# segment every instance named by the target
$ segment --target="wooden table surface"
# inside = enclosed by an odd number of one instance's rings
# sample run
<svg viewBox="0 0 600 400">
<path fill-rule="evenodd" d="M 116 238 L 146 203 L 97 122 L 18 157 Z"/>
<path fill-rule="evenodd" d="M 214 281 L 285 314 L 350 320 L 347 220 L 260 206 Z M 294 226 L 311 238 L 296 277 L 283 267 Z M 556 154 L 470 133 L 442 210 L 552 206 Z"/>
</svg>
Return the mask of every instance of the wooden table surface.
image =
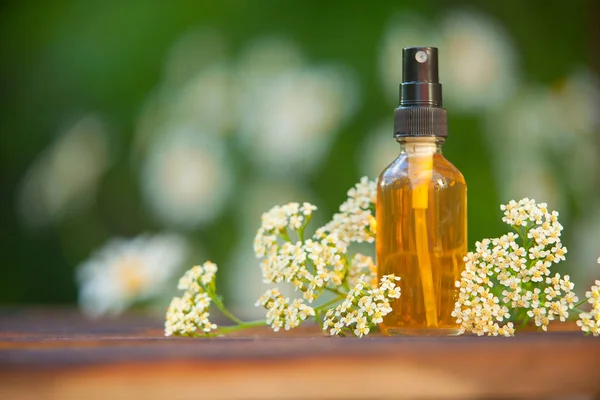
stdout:
<svg viewBox="0 0 600 400">
<path fill-rule="evenodd" d="M 233 337 L 206 339 L 166 338 L 162 335 L 162 320 L 132 315 L 107 321 L 87 321 L 71 310 L 38 310 L 0 309 L 0 399 L 272 399 L 405 399 L 553 398 L 600 399 L 600 338 L 585 337 L 574 330 L 545 333 L 526 333 L 513 338 L 483 338 L 468 336 L 445 338 L 391 338 L 376 336 L 361 339 L 326 337 L 314 326 L 283 334 L 274 334 L 265 329 L 258 329 Z"/>
</svg>

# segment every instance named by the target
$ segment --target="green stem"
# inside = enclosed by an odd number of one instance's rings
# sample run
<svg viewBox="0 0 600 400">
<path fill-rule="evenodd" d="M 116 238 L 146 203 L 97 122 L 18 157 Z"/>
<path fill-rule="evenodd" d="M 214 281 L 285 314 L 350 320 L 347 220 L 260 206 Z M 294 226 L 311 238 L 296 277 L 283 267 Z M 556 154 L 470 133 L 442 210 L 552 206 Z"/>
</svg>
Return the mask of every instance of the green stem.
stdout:
<svg viewBox="0 0 600 400">
<path fill-rule="evenodd" d="M 340 292 L 339 290 L 330 288 L 328 287 L 324 287 L 323 289 L 335 294 L 339 295 L 340 296 L 344 296 L 344 297 L 348 294 L 346 293 Z"/>
<path fill-rule="evenodd" d="M 283 228 L 280 232 L 281 237 L 286 241 L 291 243 L 291 240 L 288 233 L 286 228 Z"/>
<path fill-rule="evenodd" d="M 587 297 L 585 298 L 581 301 L 577 303 L 573 306 L 574 309 L 578 309 L 578 307 L 588 302 L 588 298 Z M 585 312 L 586 311 L 581 311 L 583 312 Z M 580 311 L 582 310 L 578 310 Z"/>
<path fill-rule="evenodd" d="M 305 263 L 305 265 L 309 272 L 317 274 L 316 273 L 316 268 L 314 265 L 314 264 L 311 259 L 307 257 Z"/>
<path fill-rule="evenodd" d="M 302 242 L 304 242 L 304 232 L 306 227 L 310 221 L 312 217 L 312 215 L 307 215 L 309 216 L 305 217 L 305 220 L 301 227 L 297 230 L 298 239 Z"/>
<path fill-rule="evenodd" d="M 337 297 L 315 308 L 315 312 L 317 310 L 323 310 L 334 304 L 339 302 L 344 299 L 346 297 L 341 295 Z"/>
<path fill-rule="evenodd" d="M 304 226 L 303 226 L 299 229 L 298 229 L 297 233 L 299 241 L 304 242 Z"/>
<path fill-rule="evenodd" d="M 244 322 L 240 319 L 235 316 L 230 312 L 226 309 L 222 302 L 219 299 L 213 298 L 213 302 L 222 313 L 231 320 L 237 324 L 243 324 Z"/>
<path fill-rule="evenodd" d="M 220 335 L 225 334 L 236 331 L 250 328 L 255 327 L 266 326 L 266 320 L 260 320 L 256 321 L 242 322 L 236 325 L 224 327 L 220 327 L 215 334 Z"/>
<path fill-rule="evenodd" d="M 528 253 L 530 245 L 530 240 L 527 236 L 529 230 L 528 227 L 519 226 L 519 227 L 514 228 L 518 235 L 520 237 L 523 244 L 523 247 Z"/>
<path fill-rule="evenodd" d="M 347 253 L 345 254 L 344 255 L 345 263 L 343 273 L 342 286 L 348 291 L 350 290 L 348 281 L 348 277 L 351 265 L 351 261 L 350 258 Z"/>
<path fill-rule="evenodd" d="M 323 326 L 323 322 L 324 322 L 321 316 L 322 311 L 318 309 L 315 309 L 315 314 L 314 321 L 317 325 L 322 326 Z"/>
</svg>

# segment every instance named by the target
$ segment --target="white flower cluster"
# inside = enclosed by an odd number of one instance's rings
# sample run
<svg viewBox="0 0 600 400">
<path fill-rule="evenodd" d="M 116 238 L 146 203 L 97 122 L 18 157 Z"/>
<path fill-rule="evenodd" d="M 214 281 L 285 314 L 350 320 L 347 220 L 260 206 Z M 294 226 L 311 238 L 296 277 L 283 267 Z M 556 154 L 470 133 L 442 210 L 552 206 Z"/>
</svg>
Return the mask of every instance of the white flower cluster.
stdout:
<svg viewBox="0 0 600 400">
<path fill-rule="evenodd" d="M 179 280 L 177 288 L 180 290 L 190 290 L 196 292 L 198 292 L 202 290 L 201 284 L 205 286 L 210 284 L 214 279 L 218 268 L 216 264 L 208 261 L 202 265 L 198 265 L 193 267 L 184 273 L 184 274 Z"/>
<path fill-rule="evenodd" d="M 347 246 L 345 242 L 338 240 L 337 235 L 333 234 L 317 241 L 310 239 L 304 241 L 298 240 L 297 242 L 285 241 L 279 245 L 278 236 L 282 236 L 286 239 L 290 240 L 287 228 L 294 230 L 302 229 L 316 208 L 309 203 L 305 203 L 301 206 L 297 203 L 291 203 L 286 205 L 273 207 L 269 212 L 263 214 L 262 224 L 255 239 L 255 253 L 257 257 L 264 257 L 261 266 L 264 283 L 278 283 L 282 282 L 291 283 L 297 289 L 302 291 L 305 299 L 312 302 L 327 284 L 341 285 L 345 272 L 345 254 L 347 250 Z"/>
<path fill-rule="evenodd" d="M 368 334 L 373 326 L 383 322 L 383 317 L 392 311 L 390 304 L 390 300 L 399 298 L 401 294 L 400 287 L 395 284 L 401 279 L 393 275 L 386 275 L 381 278 L 379 287 L 375 288 L 363 281 L 364 276 L 359 279 L 357 284 L 352 288 L 343 302 L 335 308 L 329 309 L 325 315 L 323 326 L 323 331 L 329 331 L 330 335 L 338 335 L 348 331 L 359 337 Z"/>
<path fill-rule="evenodd" d="M 255 305 L 258 307 L 261 306 L 267 309 L 266 322 L 276 332 L 283 328 L 287 330 L 297 327 L 310 316 L 315 316 L 315 310 L 311 307 L 303 303 L 303 299 L 296 299 L 290 303 L 290 299 L 283 297 L 277 288 L 267 290 L 264 295 L 259 298 Z"/>
<path fill-rule="evenodd" d="M 549 212 L 545 203 L 536 204 L 534 200 L 526 198 L 518 202 L 512 201 L 500 207 L 504 212 L 503 220 L 514 228 L 518 234 L 510 233 L 495 239 L 486 239 L 476 243 L 476 251 L 468 253 L 465 259 L 466 265 L 461 278 L 456 284 L 459 289 L 458 298 L 453 315 L 461 325 L 461 330 L 478 334 L 514 336 L 514 326 L 512 322 L 499 325 L 506 320 L 533 319 L 535 325 L 546 331 L 550 321 L 557 319 L 564 321 L 568 318 L 568 309 L 573 309 L 578 299 L 573 290 L 574 286 L 568 275 L 561 277 L 559 273 L 551 277 L 551 265 L 565 259 L 566 248 L 560 242 L 562 226 L 557 220 L 558 212 Z M 522 247 L 516 240 L 522 240 Z M 512 316 L 508 309 L 512 309 Z"/>
<path fill-rule="evenodd" d="M 596 280 L 595 283 L 590 290 L 586 292 L 586 297 L 593 308 L 589 312 L 579 313 L 579 319 L 576 324 L 581 327 L 582 331 L 596 336 L 600 336 L 600 280 Z M 600 264 L 600 259 L 597 260 Z"/>
<path fill-rule="evenodd" d="M 195 266 L 186 272 L 183 277 L 179 279 L 178 289 L 186 291 L 182 297 L 174 297 L 170 304 L 166 314 L 165 329 L 165 336 L 179 335 L 180 336 L 194 336 L 199 329 L 206 334 L 217 328 L 216 324 L 210 322 L 209 317 L 209 309 L 211 302 L 211 298 L 207 291 L 214 291 L 215 277 L 217 270 L 217 265 L 207 260 L 203 265 Z"/>
<path fill-rule="evenodd" d="M 254 241 L 254 250 L 257 257 L 263 257 L 273 252 L 277 245 L 278 235 L 288 235 L 287 228 L 298 231 L 303 228 L 310 219 L 313 211 L 317 209 L 317 207 L 305 201 L 302 205 L 293 202 L 282 206 L 276 206 L 262 215 L 261 220 L 262 222 Z"/>
<path fill-rule="evenodd" d="M 311 303 L 328 283 L 338 286 L 342 284 L 345 268 L 345 255 L 347 247 L 345 243 L 338 240 L 335 235 L 331 235 L 320 241 L 308 240 L 304 242 L 299 241 L 295 243 L 285 242 L 280 246 L 276 246 L 262 262 L 263 282 L 268 283 L 278 283 L 282 282 L 291 283 L 297 289 L 303 291 L 303 297 Z"/>
<path fill-rule="evenodd" d="M 318 230 L 312 238 L 304 240 L 304 230 L 316 207 L 309 203 L 290 203 L 286 205 L 274 207 L 262 215 L 262 223 L 255 238 L 254 247 L 256 256 L 263 259 L 261 265 L 264 283 L 289 283 L 302 293 L 303 300 L 296 300 L 290 304 L 288 299 L 283 299 L 276 288 L 266 294 L 257 302 L 257 306 L 264 306 L 268 311 L 269 324 L 276 330 L 283 326 L 294 327 L 305 319 L 292 320 L 284 318 L 284 313 L 290 313 L 297 309 L 300 315 L 314 315 L 314 310 L 301 302 L 313 303 L 325 289 L 334 291 L 348 283 L 355 284 L 359 275 L 368 273 L 370 279 L 376 279 L 376 271 L 373 260 L 369 257 L 358 254 L 349 259 L 347 253 L 350 242 L 373 242 L 375 237 L 375 220 L 371 212 L 376 198 L 376 184 L 363 177 L 360 182 L 348 192 L 348 199 L 342 205 L 332 221 Z"/>
<path fill-rule="evenodd" d="M 376 201 L 376 182 L 368 179 L 367 177 L 362 177 L 359 183 L 348 191 L 348 198 L 339 208 L 340 212 L 335 214 L 332 220 L 316 231 L 316 237 L 324 237 L 332 233 L 336 233 L 341 240 L 347 243 L 354 242 L 360 243 L 365 242 L 371 243 L 375 241 L 375 230 L 376 226 L 373 211 Z"/>
</svg>

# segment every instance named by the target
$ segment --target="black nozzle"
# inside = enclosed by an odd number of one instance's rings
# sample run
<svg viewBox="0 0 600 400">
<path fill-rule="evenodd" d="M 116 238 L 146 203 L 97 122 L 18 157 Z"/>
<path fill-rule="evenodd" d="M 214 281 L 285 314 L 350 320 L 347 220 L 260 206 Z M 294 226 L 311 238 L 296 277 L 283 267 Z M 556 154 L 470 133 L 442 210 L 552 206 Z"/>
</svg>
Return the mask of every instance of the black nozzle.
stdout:
<svg viewBox="0 0 600 400">
<path fill-rule="evenodd" d="M 438 49 L 433 47 L 408 47 L 403 49 L 403 61 L 402 82 L 400 86 L 400 105 L 395 111 L 394 135 L 396 138 L 422 136 L 433 136 L 443 138 L 447 137 L 447 121 L 446 110 L 442 108 L 442 86 L 439 82 L 438 65 Z"/>
<path fill-rule="evenodd" d="M 434 83 L 439 83 L 438 68 L 438 49 L 430 47 L 408 47 L 403 49 L 403 63 L 402 82 L 405 83 L 413 82 Z"/>
<path fill-rule="evenodd" d="M 442 107 L 442 97 L 441 84 L 439 83 L 438 62 L 438 49 L 433 47 L 408 47 L 403 49 L 403 61 L 402 82 L 400 86 L 400 106 L 421 106 Z"/>
</svg>

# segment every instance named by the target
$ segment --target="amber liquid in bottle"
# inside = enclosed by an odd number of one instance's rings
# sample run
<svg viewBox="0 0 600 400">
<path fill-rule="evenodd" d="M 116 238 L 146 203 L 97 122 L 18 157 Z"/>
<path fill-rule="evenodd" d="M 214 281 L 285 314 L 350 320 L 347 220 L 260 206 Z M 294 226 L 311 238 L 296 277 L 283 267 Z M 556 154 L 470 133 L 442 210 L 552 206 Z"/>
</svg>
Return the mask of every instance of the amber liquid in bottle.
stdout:
<svg viewBox="0 0 600 400">
<path fill-rule="evenodd" d="M 401 153 L 379 177 L 376 209 L 377 227 L 376 256 L 379 279 L 382 275 L 393 274 L 400 277 L 401 297 L 391 303 L 393 311 L 385 317 L 381 327 L 383 333 L 389 335 L 458 335 L 458 324 L 451 314 L 454 308 L 457 290 L 455 284 L 464 268 L 463 259 L 467 252 L 467 226 L 466 183 L 460 171 L 444 158 L 441 152 L 442 139 L 434 137 L 399 138 Z"/>
</svg>

